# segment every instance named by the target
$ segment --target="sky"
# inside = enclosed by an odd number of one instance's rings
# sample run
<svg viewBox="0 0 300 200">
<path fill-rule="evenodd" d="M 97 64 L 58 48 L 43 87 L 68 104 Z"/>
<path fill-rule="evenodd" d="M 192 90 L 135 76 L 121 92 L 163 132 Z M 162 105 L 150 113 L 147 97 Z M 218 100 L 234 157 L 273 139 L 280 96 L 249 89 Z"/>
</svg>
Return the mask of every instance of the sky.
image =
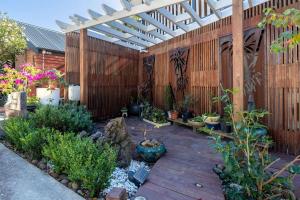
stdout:
<svg viewBox="0 0 300 200">
<path fill-rule="evenodd" d="M 89 16 L 86 10 L 91 9 L 103 13 L 101 6 L 104 3 L 118 10 L 121 10 L 121 5 L 120 0 L 0 0 L 0 12 L 7 13 L 8 16 L 13 19 L 27 23 L 47 28 L 54 30 L 60 31 L 59 27 L 56 25 L 55 20 L 60 20 L 64 22 L 70 23 L 69 16 L 75 14 L 75 13 L 87 17 Z"/>
</svg>

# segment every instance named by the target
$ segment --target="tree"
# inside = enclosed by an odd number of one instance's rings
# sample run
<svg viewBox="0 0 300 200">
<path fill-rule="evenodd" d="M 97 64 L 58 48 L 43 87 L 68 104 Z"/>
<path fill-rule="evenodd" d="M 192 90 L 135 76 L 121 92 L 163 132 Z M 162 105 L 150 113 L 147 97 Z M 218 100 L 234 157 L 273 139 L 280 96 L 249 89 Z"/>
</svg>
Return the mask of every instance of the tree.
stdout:
<svg viewBox="0 0 300 200">
<path fill-rule="evenodd" d="M 276 27 L 277 28 L 281 28 L 284 30 L 283 31 L 278 38 L 274 41 L 273 42 L 271 46 L 271 51 L 275 53 L 285 52 L 288 48 L 293 48 L 298 44 L 300 43 L 300 34 L 295 27 L 300 27 L 300 10 L 293 8 L 285 10 L 283 13 L 277 13 L 271 8 L 266 8 L 264 11 L 265 16 L 263 20 L 260 22 L 258 26 L 262 28 L 267 25 L 270 24 Z"/>
<path fill-rule="evenodd" d="M 0 66 L 4 63 L 10 61 L 8 62 L 13 62 L 15 59 L 16 55 L 22 54 L 26 48 L 27 47 L 27 43 L 25 38 L 24 35 L 22 27 L 19 26 L 18 23 L 8 17 L 4 14 L 0 13 Z"/>
</svg>

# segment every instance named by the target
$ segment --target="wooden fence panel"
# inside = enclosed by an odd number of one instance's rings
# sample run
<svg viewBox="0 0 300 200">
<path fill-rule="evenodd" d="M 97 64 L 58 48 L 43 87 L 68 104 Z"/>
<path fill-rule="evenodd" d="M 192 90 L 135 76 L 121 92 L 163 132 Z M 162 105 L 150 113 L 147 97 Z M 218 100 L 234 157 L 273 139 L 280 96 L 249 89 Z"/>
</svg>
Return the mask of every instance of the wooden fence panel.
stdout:
<svg viewBox="0 0 300 200">
<path fill-rule="evenodd" d="M 154 54 L 156 56 L 155 69 L 155 78 L 156 82 L 154 90 L 154 103 L 158 106 L 163 108 L 164 102 L 163 96 L 164 92 L 164 87 L 170 82 L 175 89 L 175 77 L 174 72 L 168 60 L 170 50 L 180 47 L 188 47 L 190 51 L 188 66 L 189 85 L 186 94 L 191 94 L 197 103 L 192 107 L 196 114 L 201 114 L 208 111 L 210 106 L 210 95 L 216 95 L 220 93 L 219 86 L 220 82 L 228 85 L 232 85 L 232 74 L 226 75 L 222 75 L 222 73 L 233 73 L 221 67 L 221 63 L 228 63 L 230 58 L 227 54 L 220 53 L 221 48 L 220 43 L 221 38 L 229 37 L 232 33 L 231 20 L 231 16 L 219 21 L 190 32 L 149 48 L 149 52 L 141 55 L 142 57 Z M 258 90 L 253 94 L 258 107 L 264 107 L 269 110 L 271 114 L 268 118 L 267 122 L 274 140 L 276 149 L 282 151 L 295 154 L 300 152 L 300 84 L 299 47 L 277 55 L 272 54 L 269 49 L 271 42 L 277 38 L 282 31 L 271 27 L 267 27 L 263 36 L 263 40 L 259 51 L 256 69 L 262 74 L 262 84 L 258 86 Z M 262 18 L 263 9 L 267 7 L 272 7 L 278 10 L 279 12 L 292 7 L 299 8 L 300 4 L 299 0 L 270 0 L 270 1 L 245 11 L 244 14 L 244 28 L 245 32 L 256 27 Z M 179 102 L 183 99 L 181 97 L 176 100 Z"/>
<path fill-rule="evenodd" d="M 88 68 L 89 66 L 88 85 L 89 89 L 88 96 L 88 108 L 92 113 L 95 118 L 103 119 L 115 116 L 120 114 L 120 109 L 124 106 L 128 105 L 132 96 L 136 96 L 137 93 L 138 77 L 139 52 L 90 37 L 88 39 Z M 79 84 L 79 35 L 76 33 L 68 33 L 66 41 L 66 80 L 71 84 Z"/>
</svg>

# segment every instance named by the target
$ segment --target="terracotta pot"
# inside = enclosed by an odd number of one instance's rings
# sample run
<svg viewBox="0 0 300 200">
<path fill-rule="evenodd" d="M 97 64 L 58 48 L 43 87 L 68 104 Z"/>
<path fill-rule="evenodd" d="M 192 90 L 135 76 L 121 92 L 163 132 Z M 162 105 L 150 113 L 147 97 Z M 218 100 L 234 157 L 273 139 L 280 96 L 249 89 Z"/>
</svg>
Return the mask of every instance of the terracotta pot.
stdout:
<svg viewBox="0 0 300 200">
<path fill-rule="evenodd" d="M 174 120 L 178 119 L 178 117 L 179 113 L 176 111 L 171 111 L 171 119 Z"/>
</svg>

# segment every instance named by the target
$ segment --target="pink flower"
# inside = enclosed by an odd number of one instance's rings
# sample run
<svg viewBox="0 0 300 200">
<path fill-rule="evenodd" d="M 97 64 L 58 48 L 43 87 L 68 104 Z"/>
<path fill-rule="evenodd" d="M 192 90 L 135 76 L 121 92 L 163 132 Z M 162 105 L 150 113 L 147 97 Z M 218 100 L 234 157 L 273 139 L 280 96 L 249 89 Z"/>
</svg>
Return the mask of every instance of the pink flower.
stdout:
<svg viewBox="0 0 300 200">
<path fill-rule="evenodd" d="M 23 84 L 23 80 L 19 79 L 16 79 L 15 82 L 16 86 L 17 85 Z"/>
</svg>

